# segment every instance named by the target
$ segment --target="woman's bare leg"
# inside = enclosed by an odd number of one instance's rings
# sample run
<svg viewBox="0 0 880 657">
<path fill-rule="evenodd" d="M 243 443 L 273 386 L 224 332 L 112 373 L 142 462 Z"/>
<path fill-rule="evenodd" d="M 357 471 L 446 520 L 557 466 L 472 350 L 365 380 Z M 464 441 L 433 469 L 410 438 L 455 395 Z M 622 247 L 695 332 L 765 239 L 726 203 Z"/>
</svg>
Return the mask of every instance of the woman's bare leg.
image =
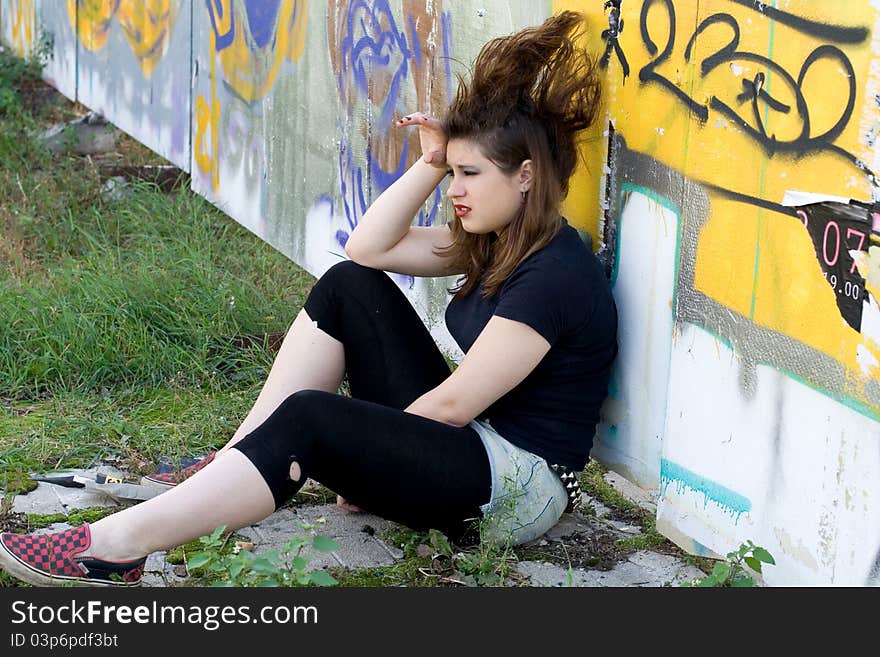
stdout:
<svg viewBox="0 0 880 657">
<path fill-rule="evenodd" d="M 254 405 L 231 439 L 218 453 L 223 453 L 262 423 L 288 397 L 295 392 L 308 389 L 335 392 L 342 381 L 345 365 L 343 344 L 317 327 L 317 323 L 302 308 L 288 330 L 261 391 Z"/>
<path fill-rule="evenodd" d="M 137 559 L 157 550 L 168 549 L 184 544 L 210 533 L 222 525 L 231 531 L 257 522 L 273 513 L 275 505 L 272 493 L 255 466 L 237 450 L 229 450 L 219 456 L 201 471 L 167 492 L 90 524 L 92 543 L 86 554 L 99 559 L 114 561 L 125 561 Z"/>
</svg>

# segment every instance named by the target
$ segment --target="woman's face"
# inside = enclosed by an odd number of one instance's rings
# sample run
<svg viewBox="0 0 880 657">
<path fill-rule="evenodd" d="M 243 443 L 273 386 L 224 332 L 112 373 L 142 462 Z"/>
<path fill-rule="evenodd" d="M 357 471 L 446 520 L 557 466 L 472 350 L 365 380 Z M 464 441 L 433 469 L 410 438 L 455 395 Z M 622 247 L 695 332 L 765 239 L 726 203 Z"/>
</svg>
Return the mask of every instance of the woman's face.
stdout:
<svg viewBox="0 0 880 657">
<path fill-rule="evenodd" d="M 447 196 L 451 199 L 454 209 L 463 229 L 470 233 L 483 234 L 502 231 L 519 213 L 523 200 L 522 192 L 528 190 L 531 180 L 531 161 L 525 161 L 518 170 L 511 174 L 507 174 L 485 156 L 477 143 L 467 139 L 451 139 L 447 145 L 447 163 L 450 174 Z"/>
</svg>

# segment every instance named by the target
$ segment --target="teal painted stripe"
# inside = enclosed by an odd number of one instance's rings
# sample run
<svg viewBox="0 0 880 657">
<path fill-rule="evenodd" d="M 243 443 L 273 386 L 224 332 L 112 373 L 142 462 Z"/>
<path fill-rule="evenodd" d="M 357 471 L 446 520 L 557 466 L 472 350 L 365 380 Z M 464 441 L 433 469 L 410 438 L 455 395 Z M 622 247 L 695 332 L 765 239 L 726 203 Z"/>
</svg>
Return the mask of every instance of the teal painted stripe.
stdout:
<svg viewBox="0 0 880 657">
<path fill-rule="evenodd" d="M 660 491 L 661 498 L 670 484 L 674 485 L 677 493 L 682 494 L 686 488 L 704 496 L 704 508 L 710 501 L 721 507 L 724 512 L 735 516 L 737 521 L 741 515 L 751 510 L 751 503 L 749 499 L 738 493 L 666 459 L 661 458 L 660 477 L 661 482 Z"/>
</svg>

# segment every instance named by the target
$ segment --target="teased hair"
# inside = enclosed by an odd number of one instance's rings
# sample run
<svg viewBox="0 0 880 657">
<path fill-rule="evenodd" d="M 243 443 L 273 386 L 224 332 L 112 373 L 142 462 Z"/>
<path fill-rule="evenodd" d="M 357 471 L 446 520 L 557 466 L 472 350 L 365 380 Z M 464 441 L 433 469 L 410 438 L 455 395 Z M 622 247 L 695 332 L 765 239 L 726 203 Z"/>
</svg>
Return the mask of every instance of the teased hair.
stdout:
<svg viewBox="0 0 880 657">
<path fill-rule="evenodd" d="M 520 213 L 499 235 L 467 233 L 456 218 L 450 224 L 454 241 L 444 252 L 464 274 L 452 290 L 457 296 L 466 294 L 482 281 L 484 297 L 491 297 L 503 282 L 524 259 L 550 242 L 562 226 L 559 210 L 578 159 L 577 134 L 592 124 L 597 114 L 600 97 L 600 83 L 594 60 L 578 43 L 584 28 L 584 16 L 580 13 L 565 11 L 548 19 L 544 23 L 489 42 L 482 48 L 475 62 L 469 84 L 459 75 L 459 88 L 443 122 L 449 139 L 467 139 L 479 145 L 484 155 L 507 174 L 513 174 L 526 159 L 532 160 L 532 184 Z"/>
</svg>

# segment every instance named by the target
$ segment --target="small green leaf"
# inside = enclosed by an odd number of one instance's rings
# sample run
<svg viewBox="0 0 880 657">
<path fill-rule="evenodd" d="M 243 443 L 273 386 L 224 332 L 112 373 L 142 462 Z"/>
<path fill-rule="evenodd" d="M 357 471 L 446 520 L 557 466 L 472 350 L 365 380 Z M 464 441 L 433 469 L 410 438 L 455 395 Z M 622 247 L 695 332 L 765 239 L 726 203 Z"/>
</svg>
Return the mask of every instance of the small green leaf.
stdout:
<svg viewBox="0 0 880 657">
<path fill-rule="evenodd" d="M 260 575 L 271 575 L 275 573 L 277 569 L 277 564 L 264 556 L 258 556 L 253 562 L 251 567 L 254 572 Z"/>
<path fill-rule="evenodd" d="M 745 563 L 753 570 L 759 573 L 762 571 L 762 566 L 761 561 L 754 557 L 749 556 L 744 559 Z"/>
<path fill-rule="evenodd" d="M 730 586 L 733 587 L 754 587 L 755 583 L 754 579 L 748 576 L 739 576 L 731 581 Z"/>
<path fill-rule="evenodd" d="M 765 549 L 761 547 L 755 547 L 753 552 L 753 556 L 762 562 L 768 564 L 775 565 L 775 561 L 772 555 Z"/>
<path fill-rule="evenodd" d="M 305 545 L 309 542 L 309 538 L 305 536 L 295 536 L 289 540 L 285 546 L 285 550 L 288 552 L 293 553 L 298 551 Z"/>
<path fill-rule="evenodd" d="M 714 576 L 710 574 L 698 582 L 697 586 L 703 588 L 710 587 L 714 587 L 718 584 L 718 580 Z"/>
<path fill-rule="evenodd" d="M 300 572 L 304 571 L 307 566 L 308 562 L 308 558 L 301 556 L 295 556 L 291 561 L 291 567 L 296 571 Z"/>
<path fill-rule="evenodd" d="M 320 552 L 331 552 L 336 550 L 340 547 L 336 542 L 331 539 L 321 535 L 314 536 L 312 543 L 313 547 Z"/>
<path fill-rule="evenodd" d="M 320 586 L 332 586 L 338 584 L 338 581 L 325 571 L 321 570 L 311 572 L 310 577 L 313 584 Z"/>
<path fill-rule="evenodd" d="M 725 562 L 719 562 L 715 564 L 711 576 L 715 577 L 718 582 L 723 582 L 729 577 L 730 573 L 730 565 Z"/>
<path fill-rule="evenodd" d="M 207 552 L 200 552 L 189 557 L 187 561 L 187 565 L 190 570 L 202 567 L 208 563 L 213 559 L 214 555 Z"/>
<path fill-rule="evenodd" d="M 232 579 L 236 580 L 247 565 L 246 560 L 234 560 L 230 565 L 229 570 L 229 574 Z"/>
</svg>

